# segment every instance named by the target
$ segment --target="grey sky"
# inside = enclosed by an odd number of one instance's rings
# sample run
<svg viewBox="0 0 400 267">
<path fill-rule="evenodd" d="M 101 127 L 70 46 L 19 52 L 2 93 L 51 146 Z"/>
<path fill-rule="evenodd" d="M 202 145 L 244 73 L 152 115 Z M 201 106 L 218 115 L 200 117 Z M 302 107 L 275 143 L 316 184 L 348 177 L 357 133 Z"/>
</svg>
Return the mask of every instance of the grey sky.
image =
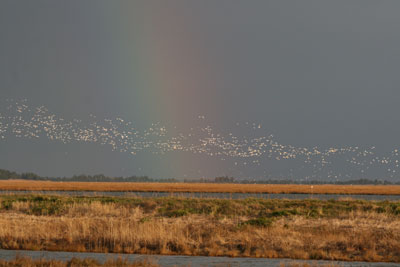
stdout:
<svg viewBox="0 0 400 267">
<path fill-rule="evenodd" d="M 237 121 L 262 123 L 266 133 L 272 133 L 279 142 L 299 146 L 377 146 L 386 151 L 399 146 L 400 82 L 400 1 L 260 1 L 9 1 L 0 1 L 0 98 L 26 98 L 34 105 L 44 105 L 59 116 L 67 118 L 85 118 L 91 113 L 103 118 L 120 116 L 141 126 L 159 120 L 166 124 L 176 125 L 183 129 L 194 123 L 198 115 L 204 114 L 209 122 L 224 131 L 233 127 Z M 46 175 L 70 175 L 74 173 L 104 173 L 112 175 L 146 174 L 159 177 L 194 176 L 202 169 L 201 175 L 210 176 L 224 174 L 229 167 L 223 164 L 207 168 L 207 164 L 216 159 L 192 157 L 200 163 L 182 167 L 178 160 L 188 155 L 158 156 L 144 154 L 134 157 L 91 144 L 60 144 L 46 140 L 23 140 L 15 137 L 0 141 L 0 168 L 22 171 L 34 171 Z M 176 62 L 151 63 L 155 68 L 146 65 L 152 51 L 157 58 L 157 48 L 168 58 L 178 58 Z M 164 87 L 159 73 L 151 73 L 169 69 L 176 75 Z M 155 88 L 143 81 L 143 75 L 153 76 L 160 81 Z M 180 106 L 175 102 L 173 85 L 188 86 L 180 89 Z M 178 73 L 193 79 L 193 85 Z M 249 173 L 263 176 L 262 170 Z"/>
</svg>

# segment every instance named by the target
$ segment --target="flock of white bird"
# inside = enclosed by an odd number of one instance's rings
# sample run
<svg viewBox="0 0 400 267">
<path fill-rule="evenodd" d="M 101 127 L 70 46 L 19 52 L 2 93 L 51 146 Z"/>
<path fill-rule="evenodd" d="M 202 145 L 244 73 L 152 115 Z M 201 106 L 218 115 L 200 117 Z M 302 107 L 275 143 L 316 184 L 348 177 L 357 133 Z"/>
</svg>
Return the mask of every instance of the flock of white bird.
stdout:
<svg viewBox="0 0 400 267">
<path fill-rule="evenodd" d="M 128 122 L 121 118 L 99 120 L 91 114 L 88 121 L 74 119 L 69 121 L 51 113 L 45 106 L 31 107 L 27 100 L 15 101 L 7 99 L 1 103 L 0 116 L 0 140 L 5 141 L 8 136 L 31 139 L 46 137 L 50 140 L 58 141 L 67 144 L 73 142 L 87 142 L 110 146 L 112 150 L 128 153 L 135 155 L 142 151 L 149 151 L 156 154 L 164 154 L 174 151 L 190 152 L 196 154 L 203 154 L 224 160 L 231 159 L 235 165 L 240 165 L 248 167 L 255 166 L 262 167 L 266 161 L 276 160 L 301 163 L 302 169 L 305 165 L 311 172 L 308 178 L 317 177 L 323 170 L 329 178 L 338 179 L 346 176 L 346 169 L 356 170 L 361 177 L 373 168 L 383 177 L 395 178 L 399 169 L 399 150 L 395 149 L 384 155 L 378 154 L 375 147 L 364 148 L 358 147 L 333 147 L 325 149 L 300 147 L 281 144 L 275 141 L 272 135 L 254 136 L 262 131 L 260 124 L 244 123 L 250 132 L 250 137 L 238 136 L 233 133 L 224 134 L 216 132 L 210 125 L 199 126 L 189 129 L 184 133 L 176 134 L 172 137 L 167 127 L 155 123 L 143 130 L 135 129 L 132 122 Z M 337 162 L 345 163 L 347 167 L 340 170 L 334 166 Z M 199 116 L 200 120 L 205 121 L 204 116 Z"/>
</svg>

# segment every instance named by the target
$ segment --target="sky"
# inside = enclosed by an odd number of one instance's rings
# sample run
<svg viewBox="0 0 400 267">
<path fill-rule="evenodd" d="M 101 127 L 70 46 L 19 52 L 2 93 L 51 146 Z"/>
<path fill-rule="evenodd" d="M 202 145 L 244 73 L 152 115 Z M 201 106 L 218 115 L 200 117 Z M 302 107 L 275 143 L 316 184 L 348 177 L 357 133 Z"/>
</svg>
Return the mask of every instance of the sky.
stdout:
<svg viewBox="0 0 400 267">
<path fill-rule="evenodd" d="M 4 126 L 11 119 L 6 103 L 24 101 L 34 111 L 36 107 L 45 106 L 49 112 L 67 121 L 84 120 L 89 125 L 94 115 L 98 120 L 120 118 L 131 123 L 141 132 L 155 124 L 165 126 L 171 136 L 212 127 L 213 132 L 227 138 L 231 132 L 245 143 L 253 138 L 272 135 L 275 142 L 288 146 L 326 151 L 330 148 L 374 148 L 376 161 L 389 161 L 395 165 L 394 152 L 399 145 L 400 82 L 400 2 L 395 0 L 279 1 L 193 0 L 89 1 L 22 1 L 2 0 L 0 4 L 0 96 Z M 146 175 L 159 178 L 178 177 L 211 177 L 226 175 L 243 178 L 284 177 L 333 178 L 314 166 L 304 168 L 304 157 L 297 162 L 260 156 L 215 156 L 215 152 L 193 153 L 193 149 L 174 149 L 162 154 L 144 148 L 133 154 L 93 142 L 51 140 L 45 133 L 36 138 L 17 137 L 11 123 L 0 142 L 0 168 L 23 172 L 30 171 L 49 176 L 67 176 L 83 173 L 91 174 L 102 173 L 113 176 Z M 330 173 L 340 173 L 345 178 L 382 178 L 399 179 L 395 173 L 384 166 L 355 171 L 348 166 L 355 156 L 351 154 L 342 155 L 344 163 L 328 164 Z"/>
</svg>

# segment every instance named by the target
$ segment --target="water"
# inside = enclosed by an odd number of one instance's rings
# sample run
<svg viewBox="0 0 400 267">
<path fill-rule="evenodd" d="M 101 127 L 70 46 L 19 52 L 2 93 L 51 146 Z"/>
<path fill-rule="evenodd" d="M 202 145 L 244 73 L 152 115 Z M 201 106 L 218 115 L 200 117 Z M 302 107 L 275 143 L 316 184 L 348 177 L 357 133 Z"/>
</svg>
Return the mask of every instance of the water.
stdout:
<svg viewBox="0 0 400 267">
<path fill-rule="evenodd" d="M 147 258 L 153 260 L 161 266 L 190 266 L 194 267 L 199 266 L 216 266 L 220 267 L 225 266 L 248 266 L 252 267 L 279 266 L 283 263 L 286 264 L 296 262 L 322 265 L 325 264 L 333 264 L 345 267 L 349 266 L 356 267 L 366 266 L 377 267 L 391 267 L 400 266 L 398 263 L 380 263 L 358 262 L 328 261 L 306 261 L 302 260 L 280 259 L 252 258 L 240 258 L 218 257 L 192 256 L 173 256 L 126 254 L 87 253 L 73 252 L 32 251 L 19 250 L 0 250 L 0 258 L 6 260 L 13 260 L 17 255 L 30 257 L 33 259 L 45 258 L 46 259 L 52 259 L 66 261 L 74 257 L 83 259 L 86 258 L 92 258 L 102 263 L 109 259 L 121 257 L 133 261 Z"/>
<path fill-rule="evenodd" d="M 261 198 L 266 199 L 316 199 L 323 200 L 348 198 L 366 200 L 372 200 L 381 201 L 385 200 L 396 201 L 400 201 L 400 195 L 367 195 L 345 194 L 279 194 L 257 193 L 219 193 L 197 192 L 181 192 L 177 193 L 163 192 L 118 192 L 96 191 L 16 191 L 0 190 L 0 195 L 13 194 L 36 194 L 55 195 L 78 196 L 99 196 L 122 197 L 169 197 L 171 196 L 189 198 L 206 198 L 229 199 Z"/>
</svg>

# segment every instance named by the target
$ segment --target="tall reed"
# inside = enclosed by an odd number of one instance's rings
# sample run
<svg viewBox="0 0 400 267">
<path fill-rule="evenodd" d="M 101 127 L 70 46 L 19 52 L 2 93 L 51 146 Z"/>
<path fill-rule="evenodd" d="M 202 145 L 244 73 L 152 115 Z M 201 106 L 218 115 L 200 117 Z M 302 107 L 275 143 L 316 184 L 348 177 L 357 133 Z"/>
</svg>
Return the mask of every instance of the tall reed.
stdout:
<svg viewBox="0 0 400 267">
<path fill-rule="evenodd" d="M 373 261 L 385 261 L 400 262 L 400 217 L 397 211 L 400 204 L 396 202 L 342 201 L 324 201 L 306 200 L 300 201 L 278 200 L 198 200 L 167 198 L 151 199 L 32 197 L 14 196 L 0 198 L 2 205 L 0 212 L 0 248 L 8 249 L 56 250 L 156 254 L 260 257 L 280 258 Z"/>
</svg>

